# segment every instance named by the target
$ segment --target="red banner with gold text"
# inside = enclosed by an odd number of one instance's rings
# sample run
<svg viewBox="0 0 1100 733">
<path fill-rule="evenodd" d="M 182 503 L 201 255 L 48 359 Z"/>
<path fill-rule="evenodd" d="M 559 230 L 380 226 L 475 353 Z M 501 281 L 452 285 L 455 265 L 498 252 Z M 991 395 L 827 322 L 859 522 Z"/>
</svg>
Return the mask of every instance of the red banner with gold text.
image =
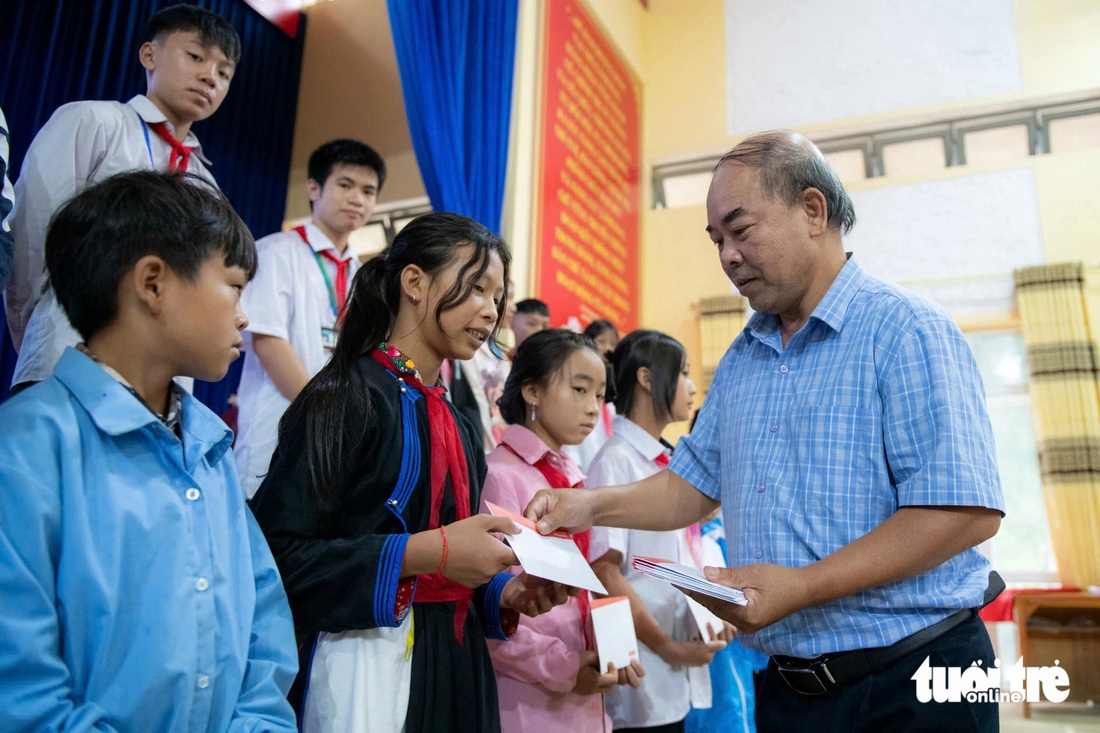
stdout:
<svg viewBox="0 0 1100 733">
<path fill-rule="evenodd" d="M 640 85 L 585 8 L 576 0 L 547 0 L 544 28 L 543 90 L 540 119 L 536 233 L 536 296 L 549 304 L 553 324 L 581 327 L 598 318 L 609 318 L 623 334 L 638 327 L 639 242 L 641 197 L 640 180 Z"/>
</svg>

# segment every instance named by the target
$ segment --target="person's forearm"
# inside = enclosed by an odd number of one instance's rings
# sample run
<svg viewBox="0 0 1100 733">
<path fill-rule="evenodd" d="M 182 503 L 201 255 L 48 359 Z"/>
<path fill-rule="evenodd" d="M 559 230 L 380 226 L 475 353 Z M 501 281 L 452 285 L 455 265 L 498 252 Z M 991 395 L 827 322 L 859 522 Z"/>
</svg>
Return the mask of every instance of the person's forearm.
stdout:
<svg viewBox="0 0 1100 733">
<path fill-rule="evenodd" d="M 443 534 L 437 529 L 418 532 L 411 535 L 406 546 L 400 573 L 401 578 L 438 572 L 444 552 Z"/>
<path fill-rule="evenodd" d="M 998 530 L 1001 518 L 999 511 L 977 507 L 903 507 L 872 531 L 817 562 L 803 568 L 808 596 L 806 606 L 829 602 L 872 587 L 880 586 L 915 576 L 936 567 L 958 554 L 992 537 Z"/>
<path fill-rule="evenodd" d="M 635 483 L 592 490 L 594 506 L 594 525 L 660 531 L 679 529 L 695 523 L 714 510 L 720 503 L 708 497 L 672 471 L 665 470 Z"/>
<path fill-rule="evenodd" d="M 252 340 L 253 350 L 274 384 L 286 399 L 293 401 L 308 382 L 310 377 L 303 363 L 287 340 L 274 336 L 253 333 Z"/>
</svg>

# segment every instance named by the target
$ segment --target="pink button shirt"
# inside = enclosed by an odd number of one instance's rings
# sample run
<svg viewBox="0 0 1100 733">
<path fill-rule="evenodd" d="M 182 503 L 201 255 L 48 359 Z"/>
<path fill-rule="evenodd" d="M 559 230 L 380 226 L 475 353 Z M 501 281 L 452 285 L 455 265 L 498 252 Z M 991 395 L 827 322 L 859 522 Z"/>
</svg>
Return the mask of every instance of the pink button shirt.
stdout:
<svg viewBox="0 0 1100 733">
<path fill-rule="evenodd" d="M 488 644 L 497 676 L 502 733 L 516 733 L 558 730 L 580 733 L 611 731 L 611 720 L 604 715 L 602 695 L 580 696 L 570 692 L 575 684 L 584 643 L 580 609 L 575 598 L 534 619 L 522 615 L 517 633 L 509 641 L 501 642 L 490 640 Z M 544 455 L 572 482 L 583 480 L 584 476 L 574 462 L 561 453 L 553 453 L 537 435 L 522 426 L 509 425 L 501 440 L 513 449 L 500 445 L 487 456 L 488 472 L 481 499 L 521 513 L 538 490 L 548 488 L 548 482 L 534 465 Z"/>
</svg>

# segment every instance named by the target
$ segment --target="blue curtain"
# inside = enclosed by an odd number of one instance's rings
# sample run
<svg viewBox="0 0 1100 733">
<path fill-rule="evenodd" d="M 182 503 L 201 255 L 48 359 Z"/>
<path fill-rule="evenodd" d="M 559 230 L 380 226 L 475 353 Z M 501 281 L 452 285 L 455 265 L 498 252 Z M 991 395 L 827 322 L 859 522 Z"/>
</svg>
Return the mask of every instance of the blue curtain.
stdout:
<svg viewBox="0 0 1100 733">
<path fill-rule="evenodd" d="M 0 101 L 11 130 L 10 176 L 14 182 L 33 136 L 60 104 L 83 99 L 125 100 L 146 90 L 145 75 L 137 60 L 140 32 L 151 13 L 180 0 L 35 0 L 6 3 L 0 30 Z M 257 238 L 280 229 L 284 212 L 305 30 L 303 16 L 297 39 L 291 39 L 241 0 L 187 0 L 224 16 L 236 27 L 243 43 L 242 59 L 225 102 L 215 115 L 195 127 L 218 183 Z M 196 395 L 218 413 L 225 411 L 228 397 L 236 388 L 242 362 L 238 359 L 226 380 L 214 384 L 196 383 Z M 0 318 L 0 400 L 6 398 L 16 358 L 4 320 Z"/>
<path fill-rule="evenodd" d="M 475 219 L 497 233 L 500 229 L 506 173 L 518 9 L 518 0 L 387 0 L 402 83 L 406 112 L 421 175 L 434 209 L 460 213 Z"/>
</svg>

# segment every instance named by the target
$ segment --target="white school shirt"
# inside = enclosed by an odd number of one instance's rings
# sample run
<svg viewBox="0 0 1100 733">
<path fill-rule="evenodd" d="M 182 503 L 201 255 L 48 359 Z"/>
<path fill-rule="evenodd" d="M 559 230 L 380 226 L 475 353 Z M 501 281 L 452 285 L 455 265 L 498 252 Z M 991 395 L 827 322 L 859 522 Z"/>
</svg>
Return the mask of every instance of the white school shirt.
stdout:
<svg viewBox="0 0 1100 733">
<path fill-rule="evenodd" d="M 135 170 L 167 170 L 172 148 L 149 129 L 147 123 L 168 122 L 162 112 L 145 95 L 137 95 L 126 103 L 111 101 L 85 101 L 70 103 L 58 108 L 31 142 L 15 187 L 15 203 L 10 219 L 15 241 L 15 255 L 12 276 L 4 297 L 9 328 L 18 356 L 12 384 L 47 379 L 64 349 L 81 341 L 50 289 L 42 294 L 46 281 L 44 242 L 49 221 L 60 206 L 85 188 L 118 173 Z M 187 171 L 199 175 L 217 187 L 197 138 L 190 131 L 182 143 L 193 149 Z M 178 377 L 176 381 L 190 391 L 193 380 Z"/>
<path fill-rule="evenodd" d="M 334 329 L 336 322 L 329 291 L 315 254 L 328 249 L 348 263 L 348 292 L 350 297 L 352 281 L 361 264 L 348 246 L 340 255 L 332 242 L 310 221 L 305 226 L 308 245 L 295 230 L 273 234 L 258 240 L 258 266 L 255 278 L 242 292 L 241 304 L 249 322 L 244 337 L 247 355 L 238 389 L 238 432 L 234 449 L 242 485 L 248 498 L 253 496 L 265 476 L 277 442 L 278 423 L 290 403 L 280 392 L 253 351 L 252 334 L 274 336 L 288 341 L 311 377 L 317 374 L 332 356 L 323 343 L 322 328 Z M 336 266 L 324 258 L 319 259 L 333 283 Z"/>
<path fill-rule="evenodd" d="M 679 722 L 687 716 L 690 707 L 707 708 L 711 706 L 709 667 L 669 666 L 645 644 L 639 644 L 639 656 L 646 673 L 637 689 L 619 685 L 605 694 L 608 712 L 616 728 L 651 727 Z M 672 586 L 662 581 L 641 575 L 630 566 L 632 556 L 639 555 L 667 559 L 692 566 L 696 565 L 688 548 L 685 530 L 661 532 L 606 528 L 609 548 L 619 551 L 623 557 L 621 568 L 624 576 L 632 585 L 661 629 L 680 642 L 698 638 L 699 634 L 684 595 Z M 638 481 L 660 471 L 654 460 L 665 451 L 664 446 L 639 426 L 623 416 L 615 416 L 613 433 L 593 460 L 587 472 L 586 486 L 595 488 Z"/>
</svg>

